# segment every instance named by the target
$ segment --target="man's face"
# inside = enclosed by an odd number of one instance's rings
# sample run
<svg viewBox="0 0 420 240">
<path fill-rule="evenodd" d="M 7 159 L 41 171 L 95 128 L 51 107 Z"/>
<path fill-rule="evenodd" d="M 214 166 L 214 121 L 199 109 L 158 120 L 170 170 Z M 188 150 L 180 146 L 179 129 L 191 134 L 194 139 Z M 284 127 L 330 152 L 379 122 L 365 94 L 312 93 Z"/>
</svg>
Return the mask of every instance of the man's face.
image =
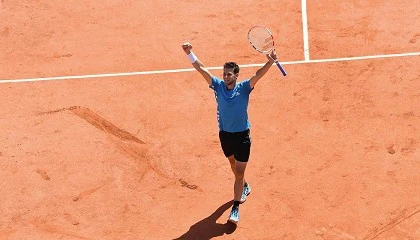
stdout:
<svg viewBox="0 0 420 240">
<path fill-rule="evenodd" d="M 223 79 L 224 81 L 227 86 L 234 84 L 236 82 L 238 75 L 233 72 L 233 68 L 224 68 L 223 73 Z"/>
</svg>

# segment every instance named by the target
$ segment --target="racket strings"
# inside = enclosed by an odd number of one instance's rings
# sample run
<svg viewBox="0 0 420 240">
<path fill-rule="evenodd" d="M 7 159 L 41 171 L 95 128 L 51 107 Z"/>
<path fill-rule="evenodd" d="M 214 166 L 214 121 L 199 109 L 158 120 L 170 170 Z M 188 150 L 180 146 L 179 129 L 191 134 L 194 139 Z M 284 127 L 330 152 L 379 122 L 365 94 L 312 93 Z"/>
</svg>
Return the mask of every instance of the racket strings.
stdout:
<svg viewBox="0 0 420 240">
<path fill-rule="evenodd" d="M 266 28 L 262 27 L 254 27 L 249 31 L 248 36 L 249 40 L 254 47 L 255 48 L 259 51 L 264 52 L 268 52 L 273 49 L 274 42 L 273 44 L 273 39 L 271 34 Z"/>
</svg>

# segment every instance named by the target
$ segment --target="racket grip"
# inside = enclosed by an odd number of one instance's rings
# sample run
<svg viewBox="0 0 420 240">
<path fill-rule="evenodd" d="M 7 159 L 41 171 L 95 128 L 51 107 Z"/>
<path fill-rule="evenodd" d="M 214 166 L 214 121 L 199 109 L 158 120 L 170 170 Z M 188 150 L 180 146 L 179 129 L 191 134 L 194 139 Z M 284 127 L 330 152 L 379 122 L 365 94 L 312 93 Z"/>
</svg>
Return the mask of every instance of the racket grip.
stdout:
<svg viewBox="0 0 420 240">
<path fill-rule="evenodd" d="M 275 62 L 277 66 L 280 70 L 282 72 L 283 76 L 286 76 L 288 74 L 286 72 L 278 61 Z"/>
</svg>

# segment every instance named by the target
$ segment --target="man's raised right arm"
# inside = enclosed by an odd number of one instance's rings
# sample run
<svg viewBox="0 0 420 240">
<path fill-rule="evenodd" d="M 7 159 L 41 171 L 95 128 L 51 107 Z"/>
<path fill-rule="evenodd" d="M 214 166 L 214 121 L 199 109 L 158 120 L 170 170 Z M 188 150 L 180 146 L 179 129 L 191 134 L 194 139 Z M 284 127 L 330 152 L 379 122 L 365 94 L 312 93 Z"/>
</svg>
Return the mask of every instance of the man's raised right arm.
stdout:
<svg viewBox="0 0 420 240">
<path fill-rule="evenodd" d="M 191 44 L 187 42 L 182 45 L 183 50 L 184 50 L 195 69 L 201 74 L 209 85 L 212 85 L 212 74 L 206 69 L 204 65 L 195 55 L 191 50 L 192 49 L 192 45 Z"/>
</svg>

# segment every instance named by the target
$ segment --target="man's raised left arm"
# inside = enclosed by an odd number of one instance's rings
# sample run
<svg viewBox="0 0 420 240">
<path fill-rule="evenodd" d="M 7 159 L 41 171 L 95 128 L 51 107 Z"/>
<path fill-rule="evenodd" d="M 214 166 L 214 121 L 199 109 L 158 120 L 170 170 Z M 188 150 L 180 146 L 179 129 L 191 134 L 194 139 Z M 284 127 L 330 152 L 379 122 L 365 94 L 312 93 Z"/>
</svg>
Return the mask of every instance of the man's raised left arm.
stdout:
<svg viewBox="0 0 420 240">
<path fill-rule="evenodd" d="M 250 79 L 250 85 L 251 89 L 254 88 L 255 85 L 258 81 L 260 79 L 265 75 L 270 68 L 275 62 L 277 60 L 277 56 L 274 50 L 271 53 L 266 55 L 268 60 L 266 64 L 255 72 L 257 73 L 252 77 Z"/>
</svg>

